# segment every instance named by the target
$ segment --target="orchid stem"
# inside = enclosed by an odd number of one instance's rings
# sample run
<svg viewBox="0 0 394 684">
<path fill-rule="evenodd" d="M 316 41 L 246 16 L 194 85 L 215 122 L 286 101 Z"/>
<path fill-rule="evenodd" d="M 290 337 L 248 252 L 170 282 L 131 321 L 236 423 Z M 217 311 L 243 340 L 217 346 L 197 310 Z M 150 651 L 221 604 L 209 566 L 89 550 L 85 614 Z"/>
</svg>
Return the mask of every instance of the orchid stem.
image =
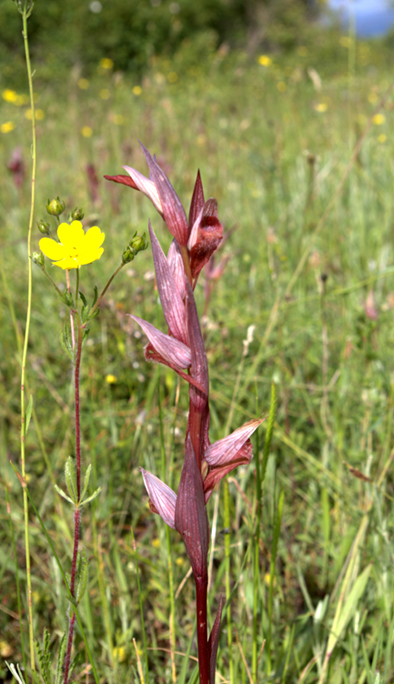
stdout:
<svg viewBox="0 0 394 684">
<path fill-rule="evenodd" d="M 207 577 L 199 578 L 195 577 L 196 593 L 197 625 L 198 650 L 199 672 L 199 680 L 200 684 L 215 684 L 210 682 L 210 678 L 209 659 L 207 635 L 207 592 L 208 584 Z"/>
</svg>

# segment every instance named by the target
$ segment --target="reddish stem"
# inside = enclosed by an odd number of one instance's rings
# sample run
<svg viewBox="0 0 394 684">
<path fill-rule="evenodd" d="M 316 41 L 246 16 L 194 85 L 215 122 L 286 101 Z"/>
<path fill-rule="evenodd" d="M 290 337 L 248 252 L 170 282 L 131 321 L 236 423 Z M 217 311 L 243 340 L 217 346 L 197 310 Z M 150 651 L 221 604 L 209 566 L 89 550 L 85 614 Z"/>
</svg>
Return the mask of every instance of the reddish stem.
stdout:
<svg viewBox="0 0 394 684">
<path fill-rule="evenodd" d="M 80 377 L 80 370 L 82 347 L 83 329 L 78 320 L 78 333 L 77 346 L 75 358 L 74 380 L 75 392 L 75 424 L 76 446 L 76 459 L 77 481 L 77 488 L 78 502 L 80 497 L 81 464 L 80 428 L 80 397 L 79 393 Z"/>
<path fill-rule="evenodd" d="M 197 622 L 198 654 L 199 668 L 199 680 L 200 684 L 210 684 L 210 673 L 209 652 L 207 636 L 207 592 L 208 584 L 207 577 L 199 578 L 195 576 L 196 594 Z"/>
<path fill-rule="evenodd" d="M 76 445 L 76 473 L 78 502 L 80 498 L 81 462 L 80 427 L 80 403 L 79 398 L 80 370 L 82 348 L 83 328 L 78 320 L 77 335 L 78 333 L 74 370 L 75 406 L 75 423 Z M 70 592 L 75 599 L 75 588 L 77 571 L 78 549 L 80 537 L 80 508 L 76 505 L 74 517 L 74 535 L 72 565 L 71 569 Z M 73 611 L 69 623 L 66 654 L 64 660 L 64 684 L 68 684 L 69 671 L 70 667 L 74 628 L 76 615 Z"/>
</svg>

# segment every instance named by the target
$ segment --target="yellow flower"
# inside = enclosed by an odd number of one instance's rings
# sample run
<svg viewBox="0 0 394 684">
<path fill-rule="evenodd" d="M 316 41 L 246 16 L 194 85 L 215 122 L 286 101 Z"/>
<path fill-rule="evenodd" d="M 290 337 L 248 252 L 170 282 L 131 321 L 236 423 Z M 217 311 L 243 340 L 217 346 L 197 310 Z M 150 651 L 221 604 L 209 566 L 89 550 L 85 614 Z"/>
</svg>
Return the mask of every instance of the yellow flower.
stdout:
<svg viewBox="0 0 394 684">
<path fill-rule="evenodd" d="M 368 100 L 371 104 L 375 104 L 378 100 L 378 95 L 376 92 L 372 91 L 373 92 L 370 92 L 368 96 Z"/>
<path fill-rule="evenodd" d="M 82 135 L 87 138 L 91 137 L 93 132 L 92 128 L 89 126 L 84 126 L 81 130 Z"/>
<path fill-rule="evenodd" d="M 43 110 L 39 109 L 38 108 L 35 112 L 35 116 L 37 120 L 42 120 L 45 118 L 45 114 Z M 25 111 L 25 116 L 28 120 L 32 120 L 32 111 L 30 108 Z"/>
<path fill-rule="evenodd" d="M 270 57 L 266 55 L 260 55 L 258 59 L 258 63 L 263 66 L 266 67 L 270 66 L 272 63 L 272 61 Z"/>
<path fill-rule="evenodd" d="M 322 113 L 326 111 L 327 111 L 328 106 L 327 103 L 321 102 L 319 103 L 317 103 L 314 108 L 316 112 Z"/>
<path fill-rule="evenodd" d="M 80 89 L 85 90 L 89 88 L 89 81 L 85 78 L 80 78 L 77 84 Z"/>
<path fill-rule="evenodd" d="M 106 382 L 109 384 L 115 384 L 117 381 L 117 376 L 116 376 L 112 374 L 107 374 L 105 378 Z"/>
<path fill-rule="evenodd" d="M 100 258 L 104 250 L 101 246 L 105 238 L 105 234 L 96 226 L 90 228 L 85 235 L 81 221 L 74 220 L 70 225 L 66 223 L 61 223 L 56 231 L 60 242 L 57 242 L 53 239 L 45 237 L 40 240 L 39 245 L 42 252 L 49 258 L 53 260 L 53 264 L 63 269 L 69 269 L 79 268 L 83 265 L 89 264 Z"/>
<path fill-rule="evenodd" d="M 378 113 L 372 117 L 373 124 L 376 125 L 381 125 L 385 123 L 386 119 L 384 115 L 380 113 Z"/>
<path fill-rule="evenodd" d="M 0 131 L 3 133 L 8 133 L 12 131 L 15 128 L 15 124 L 11 121 L 7 121 L 0 125 Z"/>
<path fill-rule="evenodd" d="M 114 63 L 112 59 L 108 58 L 102 58 L 100 61 L 100 67 L 104 69 L 112 69 L 114 65 Z"/>
<path fill-rule="evenodd" d="M 8 89 L 6 89 L 2 91 L 2 97 L 6 102 L 15 103 L 17 102 L 19 96 L 18 95 L 15 91 Z"/>
<path fill-rule="evenodd" d="M 387 138 L 388 137 L 384 134 L 380 134 L 378 137 L 378 139 L 379 143 L 384 144 L 386 142 Z"/>
<path fill-rule="evenodd" d="M 139 86 L 137 85 L 132 88 L 132 90 L 133 94 L 138 96 L 141 95 L 142 91 L 142 88 Z"/>
</svg>

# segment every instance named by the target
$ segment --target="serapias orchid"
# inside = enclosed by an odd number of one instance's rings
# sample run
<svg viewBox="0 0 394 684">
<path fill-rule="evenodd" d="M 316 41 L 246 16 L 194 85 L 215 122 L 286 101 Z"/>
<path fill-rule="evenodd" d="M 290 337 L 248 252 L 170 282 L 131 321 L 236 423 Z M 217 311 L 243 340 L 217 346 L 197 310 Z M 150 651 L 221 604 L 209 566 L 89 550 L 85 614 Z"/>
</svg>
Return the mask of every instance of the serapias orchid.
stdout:
<svg viewBox="0 0 394 684">
<path fill-rule="evenodd" d="M 261 418 L 250 421 L 223 439 L 211 444 L 209 438 L 209 379 L 207 358 L 193 291 L 200 272 L 218 246 L 223 236 L 223 230 L 218 218 L 216 199 L 205 200 L 200 174 L 197 175 L 188 218 L 178 196 L 154 157 L 142 146 L 150 173 L 149 179 L 131 167 L 124 167 L 129 175 L 105 176 L 109 180 L 124 184 L 140 191 L 148 197 L 164 220 L 174 238 L 166 257 L 149 222 L 149 229 L 158 290 L 168 331 L 163 333 L 147 321 L 131 316 L 148 338 L 145 353 L 145 359 L 167 365 L 188 382 L 189 390 L 189 411 L 185 445 L 185 457 L 177 494 L 153 474 L 141 468 L 149 499 L 151 510 L 161 516 L 165 523 L 181 534 L 190 560 L 196 585 L 198 650 L 200 674 L 200 684 L 214 684 L 216 656 L 221 618 L 221 601 L 209 640 L 207 634 L 207 605 L 209 527 L 206 506 L 216 484 L 228 473 L 239 465 L 248 464 L 252 457 L 251 436 L 261 423 Z"/>
<path fill-rule="evenodd" d="M 46 257 L 52 260 L 53 264 L 64 270 L 69 270 L 79 268 L 84 265 L 89 264 L 100 258 L 104 250 L 101 246 L 105 239 L 105 235 L 98 226 L 91 227 L 85 234 L 81 221 L 75 220 L 70 223 L 62 223 L 58 226 L 57 233 L 59 242 L 51 238 L 45 237 L 40 240 L 39 245 L 40 249 Z"/>
</svg>

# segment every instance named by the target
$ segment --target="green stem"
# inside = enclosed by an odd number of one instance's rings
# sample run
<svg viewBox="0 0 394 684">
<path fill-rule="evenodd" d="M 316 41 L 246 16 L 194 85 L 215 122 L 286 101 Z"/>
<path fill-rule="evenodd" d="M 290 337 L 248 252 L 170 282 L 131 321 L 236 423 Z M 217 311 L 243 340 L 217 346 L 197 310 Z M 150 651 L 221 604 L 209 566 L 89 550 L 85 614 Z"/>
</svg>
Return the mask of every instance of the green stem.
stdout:
<svg viewBox="0 0 394 684">
<path fill-rule="evenodd" d="M 96 310 L 105 294 L 114 279 L 119 272 L 123 267 L 125 264 L 121 263 L 110 278 L 91 310 L 90 313 L 91 314 Z"/>
<path fill-rule="evenodd" d="M 6 488 L 5 492 L 6 496 L 7 512 L 9 517 L 11 536 L 12 547 L 14 555 L 15 566 L 16 588 L 17 602 L 18 606 L 19 622 L 19 627 L 21 643 L 22 657 L 24 670 L 26 671 L 26 657 L 24 643 L 23 623 L 22 612 L 22 606 L 20 590 L 18 562 L 13 524 L 11 514 L 11 510 L 9 500 L 8 491 Z"/>
<path fill-rule="evenodd" d="M 26 321 L 21 366 L 21 472 L 24 479 L 26 475 L 25 442 L 26 429 L 25 420 L 25 389 L 26 367 L 32 304 L 32 273 L 31 250 L 31 239 L 34 213 L 36 172 L 36 134 L 35 111 L 32 76 L 28 40 L 27 19 L 31 11 L 27 9 L 26 3 L 22 9 L 23 34 L 29 89 L 30 103 L 32 118 L 32 161 L 31 184 L 31 198 L 27 240 L 28 262 L 28 287 Z M 34 638 L 33 625 L 32 597 L 29 534 L 28 501 L 26 490 L 23 488 L 23 498 L 25 541 L 25 550 L 29 632 L 30 663 L 31 671 L 35 672 Z"/>
</svg>

